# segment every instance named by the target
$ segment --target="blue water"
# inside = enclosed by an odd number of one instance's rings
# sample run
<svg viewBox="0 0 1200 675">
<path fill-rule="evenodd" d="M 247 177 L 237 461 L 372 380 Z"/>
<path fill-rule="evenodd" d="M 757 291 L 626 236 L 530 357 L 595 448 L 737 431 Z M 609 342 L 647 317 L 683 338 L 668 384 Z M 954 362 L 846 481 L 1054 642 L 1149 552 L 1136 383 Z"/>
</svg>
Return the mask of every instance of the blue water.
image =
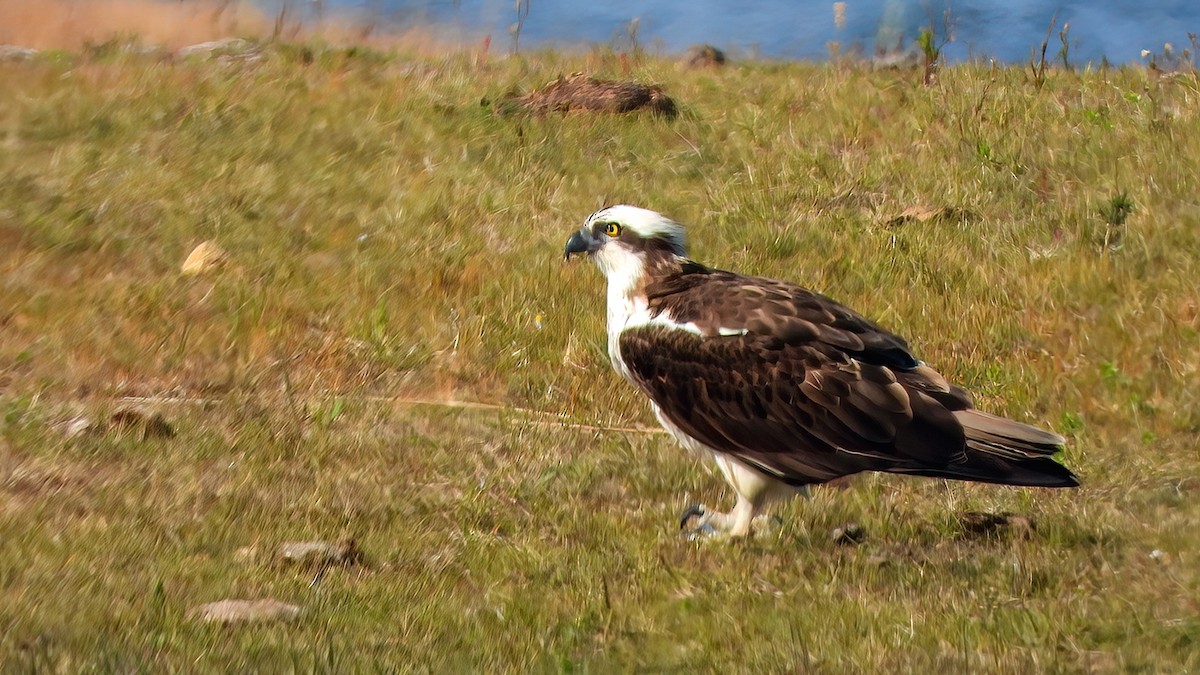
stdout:
<svg viewBox="0 0 1200 675">
<path fill-rule="evenodd" d="M 636 19 L 637 44 L 666 53 L 680 53 L 693 44 L 710 43 L 737 55 L 754 55 L 785 59 L 823 59 L 829 55 L 828 42 L 838 41 L 844 50 L 856 46 L 869 56 L 880 46 L 894 46 L 900 39 L 910 46 L 920 27 L 934 24 L 943 35 L 945 10 L 950 9 L 954 40 L 944 47 L 948 59 L 992 58 L 1005 62 L 1026 63 L 1045 37 L 1051 18 L 1057 14 L 1057 23 L 1046 55 L 1053 60 L 1062 46 L 1057 31 L 1068 22 L 1069 60 L 1076 65 L 1106 59 L 1115 63 L 1137 62 L 1143 49 L 1160 52 L 1164 43 L 1172 43 L 1177 53 L 1190 46 L 1188 32 L 1200 33 L 1200 0 L 1073 0 L 1056 4 L 1034 0 L 970 0 L 950 3 L 946 0 L 846 0 L 844 26 L 835 27 L 833 2 L 806 0 L 676 0 L 585 2 L 531 0 L 520 33 L 520 48 L 606 44 L 626 48 L 630 43 L 629 26 Z M 326 6 L 367 13 L 402 26 L 431 26 L 449 36 L 472 40 L 491 34 L 493 49 L 512 49 L 512 27 L 518 16 L 515 0 L 327 0 Z"/>
</svg>

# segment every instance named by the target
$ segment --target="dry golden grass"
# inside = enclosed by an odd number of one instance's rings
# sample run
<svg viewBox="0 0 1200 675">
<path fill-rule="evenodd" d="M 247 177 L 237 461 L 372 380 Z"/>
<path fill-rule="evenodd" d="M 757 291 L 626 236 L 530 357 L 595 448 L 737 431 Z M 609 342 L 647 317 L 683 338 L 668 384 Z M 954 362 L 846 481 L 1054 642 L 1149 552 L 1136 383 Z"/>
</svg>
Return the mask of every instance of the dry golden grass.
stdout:
<svg viewBox="0 0 1200 675">
<path fill-rule="evenodd" d="M 133 39 L 170 50 L 217 39 L 236 37 L 264 40 L 277 37 L 289 40 L 321 40 L 331 44 L 406 50 L 430 55 L 443 54 L 468 44 L 479 45 L 484 38 L 452 27 L 412 26 L 407 28 L 381 27 L 369 14 L 359 19 L 340 13 L 323 16 L 320 21 L 303 21 L 304 3 L 280 3 L 271 16 L 260 5 L 238 0 L 26 0 L 0 0 L 0 44 L 12 44 L 39 49 L 79 50 L 85 47 Z"/>
<path fill-rule="evenodd" d="M 927 88 L 920 71 L 872 71 L 852 65 L 751 64 L 682 73 L 668 60 L 546 53 L 483 63 L 472 55 L 424 57 L 277 43 L 254 59 L 160 61 L 99 48 L 0 66 L 0 660 L 14 670 L 452 670 L 1183 671 L 1197 668 L 1200 636 L 1200 322 L 1195 281 L 1200 273 L 1200 87 L 1191 73 L 1165 78 L 1140 69 L 1050 73 L 1040 88 L 1020 68 L 949 67 Z M 795 280 L 833 295 L 909 337 L 920 356 L 978 394 L 980 407 L 1056 429 L 1071 438 L 1065 459 L 1085 481 L 1079 491 L 1044 492 L 872 475 L 783 508 L 778 534 L 735 546 L 690 544 L 673 530 L 685 504 L 728 500 L 722 483 L 657 433 L 644 403 L 610 371 L 604 352 L 601 275 L 560 261 L 563 241 L 585 215 L 607 202 L 638 202 L 690 223 L 695 257 L 713 265 Z M 577 70 L 617 78 L 622 68 L 663 87 L 682 107 L 676 121 L 647 116 L 495 116 L 491 102 Z M 274 598 L 305 608 L 296 623 L 221 628 L 188 621 L 189 608 L 223 598 Z M 315 575 L 270 562 L 282 542 L 354 536 L 366 563 Z M 115 431 L 66 437 L 72 419 L 100 420 L 133 404 L 161 412 L 177 432 L 170 438 Z M 1034 523 L 1030 536 L 973 537 L 959 519 L 970 511 L 1014 512 Z M 223 266 L 186 277 L 179 268 L 196 245 L 212 239 L 227 253 Z M 852 521 L 866 528 L 861 546 L 835 544 L 829 532 Z M 1112 214 L 1124 193 L 1136 207 L 1122 224 Z M 415 405 L 412 400 L 484 402 L 490 406 Z"/>
<path fill-rule="evenodd" d="M 211 0 L 180 2 L 162 2 L 158 0 L 42 0 L 34 3 L 21 0 L 0 0 L 0 43 L 17 44 L 42 49 L 78 49 L 90 44 L 101 44 L 112 40 L 137 36 L 149 42 L 172 48 L 225 37 L 248 35 L 269 36 L 273 26 L 272 21 L 260 11 L 245 3 Z"/>
</svg>

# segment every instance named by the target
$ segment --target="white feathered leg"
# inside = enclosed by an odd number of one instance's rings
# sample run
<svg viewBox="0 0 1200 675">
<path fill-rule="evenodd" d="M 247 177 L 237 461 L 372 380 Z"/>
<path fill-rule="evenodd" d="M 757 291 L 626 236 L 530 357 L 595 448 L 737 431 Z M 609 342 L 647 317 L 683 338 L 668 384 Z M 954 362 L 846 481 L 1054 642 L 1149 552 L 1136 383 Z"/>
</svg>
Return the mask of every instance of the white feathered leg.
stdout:
<svg viewBox="0 0 1200 675">
<path fill-rule="evenodd" d="M 733 509 L 727 513 L 713 511 L 702 505 L 691 505 L 681 517 L 680 528 L 688 531 L 690 537 L 742 538 L 750 534 L 755 520 L 760 514 L 763 507 L 772 500 L 790 497 L 805 491 L 783 483 L 726 455 L 704 445 L 681 430 L 668 419 L 657 405 L 651 404 L 660 422 L 676 439 L 682 446 L 702 457 L 711 457 L 737 495 L 737 501 Z M 695 519 L 695 524 L 688 526 Z"/>
<path fill-rule="evenodd" d="M 714 458 L 726 479 L 736 492 L 737 500 L 733 509 L 727 513 L 713 511 L 702 505 L 694 505 L 688 508 L 681 520 L 681 529 L 687 529 L 690 537 L 741 538 L 749 535 L 757 518 L 766 504 L 773 500 L 794 496 L 798 490 L 726 456 L 714 453 Z M 692 527 L 687 526 L 693 519 L 697 519 Z"/>
</svg>

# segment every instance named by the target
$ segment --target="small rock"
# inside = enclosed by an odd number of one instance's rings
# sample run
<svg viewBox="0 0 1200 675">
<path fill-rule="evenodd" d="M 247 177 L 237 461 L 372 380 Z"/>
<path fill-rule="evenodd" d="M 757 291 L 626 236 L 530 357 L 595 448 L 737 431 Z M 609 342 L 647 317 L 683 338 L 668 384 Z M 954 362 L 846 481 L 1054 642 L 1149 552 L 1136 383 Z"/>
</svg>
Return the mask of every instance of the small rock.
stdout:
<svg viewBox="0 0 1200 675">
<path fill-rule="evenodd" d="M 857 545 L 863 543 L 866 538 L 866 533 L 865 528 L 856 523 L 851 523 L 841 527 L 835 528 L 832 532 L 832 541 L 837 544 L 844 545 Z"/>
<path fill-rule="evenodd" d="M 62 427 L 64 435 L 69 439 L 75 438 L 82 435 L 98 433 L 99 430 L 94 421 L 88 418 L 80 416 L 69 421 Z"/>
<path fill-rule="evenodd" d="M 254 49 L 249 51 L 232 54 L 222 54 L 216 58 L 216 62 L 223 66 L 228 66 L 238 62 L 251 63 L 257 62 L 262 60 L 262 52 Z"/>
<path fill-rule="evenodd" d="M 1162 550 L 1158 549 L 1154 549 L 1149 553 L 1149 557 L 1153 560 L 1160 561 L 1164 558 L 1164 554 Z"/>
<path fill-rule="evenodd" d="M 134 431 L 139 433 L 142 441 L 154 438 L 170 438 L 175 435 L 175 431 L 160 413 L 147 414 L 134 409 L 120 409 L 110 416 L 108 424 L 108 430 L 116 432 Z"/>
<path fill-rule="evenodd" d="M 691 46 L 685 54 L 681 62 L 684 67 L 689 69 L 700 68 L 719 67 L 725 65 L 727 61 L 725 53 L 721 50 L 711 45 L 705 44 Z"/>
<path fill-rule="evenodd" d="M 993 537 L 1005 534 L 1020 539 L 1031 539 L 1036 529 L 1034 523 L 1028 517 L 1007 512 L 997 514 L 973 511 L 964 513 L 958 518 L 963 534 L 970 537 Z"/>
<path fill-rule="evenodd" d="M 208 240 L 195 247 L 184 262 L 180 271 L 185 275 L 197 275 L 216 268 L 224 264 L 229 256 L 217 245 L 216 241 Z"/>
<path fill-rule="evenodd" d="M 37 49 L 13 45 L 0 45 L 0 61 L 21 61 L 30 60 L 39 53 Z"/>
<path fill-rule="evenodd" d="M 188 618 L 208 623 L 232 623 L 274 621 L 292 621 L 300 616 L 301 607 L 271 599 L 262 600 L 224 600 L 210 603 L 193 608 L 188 613 Z"/>
<path fill-rule="evenodd" d="M 282 545 L 279 552 L 279 560 L 286 564 L 311 568 L 338 565 L 350 566 L 361 562 L 362 555 L 355 540 L 351 538 L 346 538 L 334 543 L 322 541 L 300 542 L 287 542 Z"/>
<path fill-rule="evenodd" d="M 226 38 L 191 45 L 180 48 L 176 53 L 178 57 L 183 58 L 194 56 L 207 56 L 217 52 L 227 53 L 232 52 L 248 52 L 253 51 L 253 46 L 247 40 L 239 38 Z"/>
<path fill-rule="evenodd" d="M 158 45 L 139 42 L 130 42 L 122 48 L 123 52 L 140 56 L 151 56 L 164 54 L 164 48 Z"/>
</svg>

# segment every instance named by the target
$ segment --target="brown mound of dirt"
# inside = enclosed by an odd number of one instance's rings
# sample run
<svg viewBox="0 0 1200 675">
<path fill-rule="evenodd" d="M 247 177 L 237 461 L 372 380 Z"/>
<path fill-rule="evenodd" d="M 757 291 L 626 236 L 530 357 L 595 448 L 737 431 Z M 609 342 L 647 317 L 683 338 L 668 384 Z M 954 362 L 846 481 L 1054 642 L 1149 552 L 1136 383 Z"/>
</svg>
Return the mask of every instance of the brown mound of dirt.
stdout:
<svg viewBox="0 0 1200 675">
<path fill-rule="evenodd" d="M 626 113 L 644 109 L 668 117 L 676 117 L 677 111 L 674 101 L 664 93 L 660 87 L 628 81 L 599 80 L 579 74 L 566 78 L 561 77 L 541 89 L 522 96 L 508 99 L 502 109 L 520 108 L 538 114 L 553 112 L 567 113 L 577 111 L 613 113 Z"/>
<path fill-rule="evenodd" d="M 1036 526 L 1030 518 L 1009 512 L 991 513 L 968 511 L 960 515 L 959 522 L 963 536 L 967 538 L 991 538 L 1003 536 L 1009 536 L 1019 539 L 1030 539 L 1036 530 Z"/>
<path fill-rule="evenodd" d="M 691 69 L 700 68 L 719 67 L 725 65 L 727 61 L 727 57 L 723 51 L 711 45 L 703 44 L 693 46 L 687 50 L 681 63 L 686 68 Z"/>
</svg>

